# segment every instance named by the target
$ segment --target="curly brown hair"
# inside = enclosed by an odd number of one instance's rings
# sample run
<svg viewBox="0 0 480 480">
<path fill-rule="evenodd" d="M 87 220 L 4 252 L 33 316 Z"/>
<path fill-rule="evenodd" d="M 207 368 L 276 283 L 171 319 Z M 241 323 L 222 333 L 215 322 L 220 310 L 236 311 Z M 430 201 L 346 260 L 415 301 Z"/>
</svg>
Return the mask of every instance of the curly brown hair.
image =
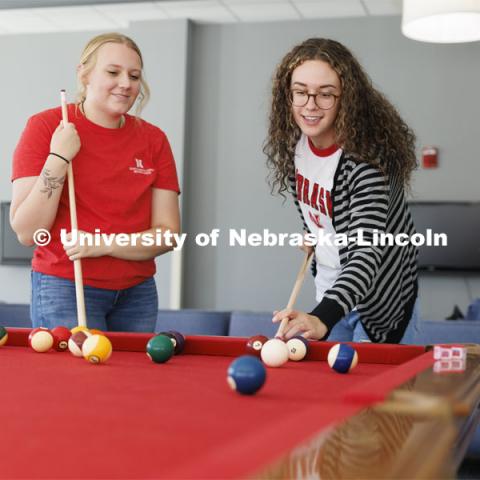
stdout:
<svg viewBox="0 0 480 480">
<path fill-rule="evenodd" d="M 385 96 L 373 87 L 371 80 L 350 51 L 340 43 L 331 39 L 311 38 L 296 46 L 284 57 L 274 73 L 268 135 L 263 150 L 267 157 L 267 165 L 270 170 L 270 181 L 272 192 L 276 190 L 281 194 L 288 189 L 288 177 L 294 176 L 294 151 L 302 132 L 294 120 L 289 99 L 292 73 L 300 65 L 309 60 L 321 60 L 327 62 L 337 74 L 341 83 L 342 91 L 338 113 L 334 125 L 337 144 L 341 145 L 343 150 L 358 161 L 367 162 L 377 167 L 386 175 L 395 175 L 408 189 L 411 174 L 417 165 L 415 153 L 415 135 Z"/>
</svg>

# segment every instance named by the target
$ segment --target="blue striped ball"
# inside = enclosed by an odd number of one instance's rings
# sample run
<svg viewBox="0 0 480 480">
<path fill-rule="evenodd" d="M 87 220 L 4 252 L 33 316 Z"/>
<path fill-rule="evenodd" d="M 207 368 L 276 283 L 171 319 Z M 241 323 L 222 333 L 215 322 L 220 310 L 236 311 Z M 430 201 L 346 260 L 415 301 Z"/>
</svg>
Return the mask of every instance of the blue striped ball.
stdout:
<svg viewBox="0 0 480 480">
<path fill-rule="evenodd" d="M 328 357 L 328 363 L 330 367 L 334 370 L 339 373 L 347 373 L 351 371 L 357 365 L 358 361 L 358 357 L 357 353 L 354 348 L 347 344 L 336 344 L 329 350 Z"/>
</svg>

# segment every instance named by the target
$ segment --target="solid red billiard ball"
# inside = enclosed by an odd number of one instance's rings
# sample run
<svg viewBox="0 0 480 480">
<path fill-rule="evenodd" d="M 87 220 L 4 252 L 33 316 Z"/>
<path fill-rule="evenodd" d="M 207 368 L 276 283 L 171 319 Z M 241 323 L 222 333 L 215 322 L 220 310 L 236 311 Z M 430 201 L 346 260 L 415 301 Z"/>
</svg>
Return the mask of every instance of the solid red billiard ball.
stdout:
<svg viewBox="0 0 480 480">
<path fill-rule="evenodd" d="M 263 346 L 268 340 L 267 336 L 261 335 L 256 335 L 249 338 L 246 345 L 246 353 L 252 355 L 259 357 L 260 357 L 261 353 L 261 350 Z"/>
<path fill-rule="evenodd" d="M 54 338 L 52 334 L 49 329 L 43 327 L 39 327 L 32 330 L 29 335 L 28 340 L 30 347 L 35 351 L 41 353 L 46 352 L 52 348 L 54 342 Z"/>
<path fill-rule="evenodd" d="M 53 347 L 58 351 L 64 351 L 68 349 L 68 341 L 71 335 L 71 331 L 67 328 L 63 326 L 58 326 L 50 330 L 54 338 L 54 342 Z"/>
</svg>

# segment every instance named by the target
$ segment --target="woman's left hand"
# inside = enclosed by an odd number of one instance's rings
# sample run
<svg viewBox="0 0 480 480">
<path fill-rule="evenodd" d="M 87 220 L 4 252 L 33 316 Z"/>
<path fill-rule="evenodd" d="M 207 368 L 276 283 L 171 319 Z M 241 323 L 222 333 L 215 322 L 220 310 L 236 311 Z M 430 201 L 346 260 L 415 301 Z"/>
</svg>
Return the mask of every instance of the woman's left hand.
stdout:
<svg viewBox="0 0 480 480">
<path fill-rule="evenodd" d="M 72 233 L 68 233 L 65 238 L 67 243 L 63 245 L 66 254 L 72 262 L 78 259 L 90 257 L 90 258 L 104 256 L 109 254 L 107 247 L 102 238 L 97 244 L 95 236 L 91 233 L 78 230 L 75 238 L 75 242 L 72 246 Z"/>
</svg>

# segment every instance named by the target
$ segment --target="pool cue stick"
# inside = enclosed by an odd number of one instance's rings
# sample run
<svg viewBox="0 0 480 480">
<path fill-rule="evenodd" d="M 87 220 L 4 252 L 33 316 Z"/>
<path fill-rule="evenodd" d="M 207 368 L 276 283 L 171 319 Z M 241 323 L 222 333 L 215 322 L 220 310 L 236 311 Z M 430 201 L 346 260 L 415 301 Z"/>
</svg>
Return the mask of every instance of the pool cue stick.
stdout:
<svg viewBox="0 0 480 480">
<path fill-rule="evenodd" d="M 75 284 L 78 326 L 87 327 L 86 313 L 84 295 L 83 281 L 81 261 L 79 258 L 74 261 L 74 272 Z M 68 165 L 68 180 L 69 202 L 71 225 L 71 230 L 78 232 L 78 228 L 76 207 L 74 181 L 72 164 L 71 161 Z M 60 93 L 61 97 L 62 119 L 64 127 L 68 122 L 68 114 L 66 98 L 66 91 L 62 89 Z"/>
<path fill-rule="evenodd" d="M 289 299 L 286 309 L 292 309 L 296 301 L 298 294 L 300 291 L 305 275 L 306 271 L 312 260 L 314 255 L 314 250 L 310 251 L 312 252 L 307 252 L 305 256 L 304 260 L 297 275 L 297 277 Z M 275 337 L 279 337 L 279 332 L 283 332 L 284 329 L 288 323 L 289 319 L 287 316 L 281 322 L 276 334 Z"/>
</svg>

